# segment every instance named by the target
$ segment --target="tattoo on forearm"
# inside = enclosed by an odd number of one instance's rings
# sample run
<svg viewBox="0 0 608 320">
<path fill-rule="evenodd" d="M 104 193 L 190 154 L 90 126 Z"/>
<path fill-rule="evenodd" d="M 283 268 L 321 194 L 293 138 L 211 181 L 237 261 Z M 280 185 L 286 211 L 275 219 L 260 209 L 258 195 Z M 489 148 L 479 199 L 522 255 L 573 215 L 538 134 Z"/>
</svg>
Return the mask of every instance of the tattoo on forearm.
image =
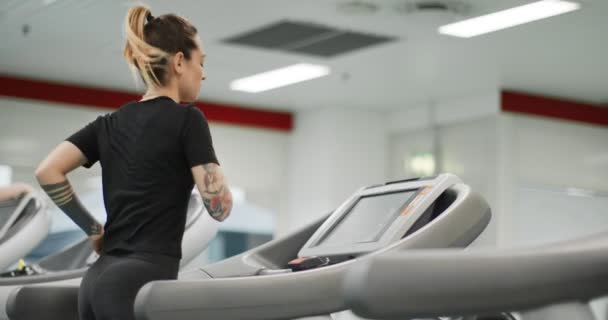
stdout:
<svg viewBox="0 0 608 320">
<path fill-rule="evenodd" d="M 65 213 L 88 235 L 98 235 L 102 233 L 102 225 L 96 221 L 94 217 L 90 214 L 75 195 L 69 182 L 70 181 L 66 181 L 54 184 L 41 185 L 41 186 L 57 206 Z"/>
<path fill-rule="evenodd" d="M 201 196 L 202 196 L 204 204 L 211 216 L 215 218 L 220 218 L 226 215 L 231 210 L 232 204 L 232 196 L 225 184 L 223 175 L 217 170 L 217 164 L 207 164 L 202 166 L 206 171 L 204 179 L 204 185 L 205 189 Z"/>
</svg>

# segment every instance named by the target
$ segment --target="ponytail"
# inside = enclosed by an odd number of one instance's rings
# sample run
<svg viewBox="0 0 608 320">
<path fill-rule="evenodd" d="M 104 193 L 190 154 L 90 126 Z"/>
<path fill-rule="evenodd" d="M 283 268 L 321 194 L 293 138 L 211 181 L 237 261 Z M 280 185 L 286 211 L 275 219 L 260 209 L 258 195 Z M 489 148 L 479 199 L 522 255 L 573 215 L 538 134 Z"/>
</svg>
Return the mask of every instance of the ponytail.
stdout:
<svg viewBox="0 0 608 320">
<path fill-rule="evenodd" d="M 154 69 L 167 62 L 169 54 L 161 49 L 151 45 L 146 42 L 144 34 L 144 28 L 148 20 L 153 20 L 150 9 L 142 5 L 138 5 L 130 8 L 127 15 L 125 24 L 126 38 L 126 42 L 123 55 L 135 71 L 139 71 L 140 75 L 147 86 L 161 86 L 161 82 L 155 74 Z"/>
</svg>

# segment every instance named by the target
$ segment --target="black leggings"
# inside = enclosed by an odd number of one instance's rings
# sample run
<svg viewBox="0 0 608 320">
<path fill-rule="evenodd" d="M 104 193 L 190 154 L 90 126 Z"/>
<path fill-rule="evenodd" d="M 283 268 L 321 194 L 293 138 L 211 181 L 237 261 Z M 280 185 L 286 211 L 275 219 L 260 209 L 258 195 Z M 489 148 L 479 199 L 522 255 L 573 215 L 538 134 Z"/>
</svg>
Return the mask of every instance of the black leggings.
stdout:
<svg viewBox="0 0 608 320">
<path fill-rule="evenodd" d="M 155 280 L 168 280 L 177 279 L 179 267 L 179 259 L 163 255 L 144 253 L 116 252 L 101 255 L 85 274 L 80 287 L 78 299 L 79 320 L 134 320 L 134 300 L 139 289 L 149 282 Z"/>
</svg>

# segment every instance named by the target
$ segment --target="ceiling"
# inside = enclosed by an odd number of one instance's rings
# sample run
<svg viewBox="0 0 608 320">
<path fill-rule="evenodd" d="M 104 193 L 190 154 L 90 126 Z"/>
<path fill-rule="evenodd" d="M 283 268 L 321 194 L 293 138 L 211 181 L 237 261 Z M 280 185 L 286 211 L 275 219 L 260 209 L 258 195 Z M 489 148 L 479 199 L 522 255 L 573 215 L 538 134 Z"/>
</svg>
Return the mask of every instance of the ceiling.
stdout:
<svg viewBox="0 0 608 320">
<path fill-rule="evenodd" d="M 462 39 L 436 35 L 436 26 L 463 18 L 448 14 L 428 13 L 408 14 L 398 8 L 410 0 L 363 0 L 371 10 L 340 10 L 347 1 L 325 0 L 178 0 L 170 1 L 146 0 L 154 15 L 172 12 L 188 17 L 198 28 L 207 53 L 206 68 L 207 77 L 199 99 L 268 109 L 295 110 L 325 107 L 347 107 L 373 109 L 401 108 L 424 101 L 460 96 L 500 88 L 505 88 L 596 103 L 608 103 L 608 37 L 604 34 L 608 28 L 608 0 L 586 0 L 579 11 L 470 39 Z M 120 1 L 70 0 L 5 0 L 0 3 L 0 73 L 50 81 L 129 91 L 137 90 L 133 78 L 121 56 L 123 20 L 130 2 Z M 224 40 L 284 20 L 319 24 L 338 29 L 396 38 L 396 40 L 332 57 L 313 56 L 301 53 L 264 49 L 228 43 Z M 234 79 L 301 62 L 324 64 L 332 69 L 331 75 L 319 79 L 256 94 L 231 91 L 228 84 Z M 521 0 L 463 0 L 471 6 L 470 17 L 532 2 Z M 24 24 L 28 30 L 24 36 Z"/>
</svg>

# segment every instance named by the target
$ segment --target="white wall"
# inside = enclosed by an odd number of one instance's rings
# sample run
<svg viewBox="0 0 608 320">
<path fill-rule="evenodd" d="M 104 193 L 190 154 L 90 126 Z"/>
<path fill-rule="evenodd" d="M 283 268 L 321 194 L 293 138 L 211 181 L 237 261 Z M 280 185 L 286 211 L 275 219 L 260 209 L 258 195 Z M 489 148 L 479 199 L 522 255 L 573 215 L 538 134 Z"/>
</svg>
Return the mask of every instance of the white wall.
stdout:
<svg viewBox="0 0 608 320">
<path fill-rule="evenodd" d="M 388 118 L 388 127 L 391 133 L 397 133 L 409 130 L 428 128 L 434 125 L 441 125 L 478 119 L 498 114 L 500 110 L 500 93 L 498 89 L 470 93 L 460 96 L 447 99 L 435 100 L 431 100 L 418 104 L 398 109 L 389 113 Z"/>
<path fill-rule="evenodd" d="M 546 119 L 536 117 L 514 116 L 514 129 L 515 151 L 517 156 L 515 160 L 518 177 L 521 183 L 530 184 L 539 184 L 557 187 L 574 187 L 604 191 L 608 192 L 608 128 L 580 123 Z"/>
<path fill-rule="evenodd" d="M 326 109 L 308 110 L 297 112 L 295 118 L 295 126 L 290 144 L 288 185 L 289 201 L 288 209 L 279 222 L 280 234 L 293 230 L 310 222 L 334 209 L 352 193 L 363 186 L 384 181 L 386 177 L 385 165 L 387 157 L 386 119 L 383 114 L 375 112 L 349 109 L 327 108 Z"/>
<path fill-rule="evenodd" d="M 580 195 L 569 193 L 565 190 L 542 188 L 536 188 L 519 186 L 516 190 L 514 208 L 509 231 L 510 238 L 508 239 L 510 245 L 523 245 L 548 243 L 585 236 L 590 234 L 608 231 L 608 195 L 596 196 Z"/>
<path fill-rule="evenodd" d="M 535 117 L 508 115 L 512 123 L 513 211 L 509 219 L 504 225 L 505 243 L 514 245 L 551 242 L 608 230 L 608 128 L 573 122 L 559 121 Z"/>
<path fill-rule="evenodd" d="M 46 103 L 35 101 L 0 97 L 0 164 L 10 165 L 13 169 L 13 181 L 21 181 L 32 184 L 37 185 L 34 175 L 34 170 L 42 159 L 58 144 L 74 132 L 93 120 L 99 115 L 108 112 L 108 110 L 97 108 Z M 75 188 L 87 191 L 95 188 L 87 183 L 88 179 L 100 175 L 99 166 L 95 166 L 90 170 L 77 170 L 70 175 L 70 179 L 73 180 Z"/>
<path fill-rule="evenodd" d="M 412 166 L 412 159 L 418 155 L 433 154 L 434 150 L 434 133 L 432 129 L 428 128 L 422 128 L 420 129 L 414 129 L 399 133 L 389 135 L 388 180 L 397 180 L 415 177 L 419 175 L 425 175 L 425 173 L 416 172 Z M 434 161 L 438 160 L 433 157 Z"/>
</svg>

